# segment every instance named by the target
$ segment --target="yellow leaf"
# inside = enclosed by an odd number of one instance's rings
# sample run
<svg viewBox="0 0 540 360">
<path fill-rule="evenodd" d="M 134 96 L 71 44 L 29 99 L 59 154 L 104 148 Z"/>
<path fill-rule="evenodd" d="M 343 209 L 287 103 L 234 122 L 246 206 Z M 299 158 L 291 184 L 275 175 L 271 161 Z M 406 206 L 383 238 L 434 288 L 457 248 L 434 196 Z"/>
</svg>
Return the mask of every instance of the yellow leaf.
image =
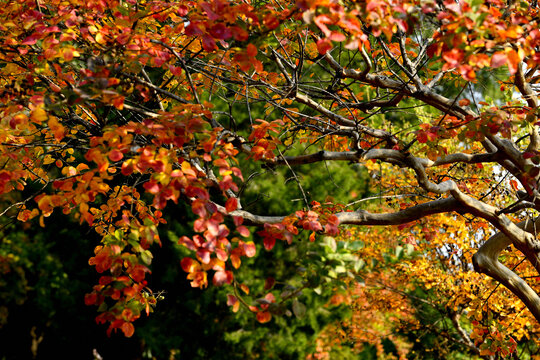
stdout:
<svg viewBox="0 0 540 360">
<path fill-rule="evenodd" d="M 103 45 L 104 44 L 106 44 L 106 41 L 101 33 L 97 33 L 95 37 L 96 42 Z"/>
<path fill-rule="evenodd" d="M 46 112 L 42 107 L 38 107 L 32 112 L 31 116 L 31 120 L 39 124 L 46 120 L 47 120 L 48 116 Z"/>
<path fill-rule="evenodd" d="M 43 161 L 43 165 L 48 165 L 55 162 L 55 159 L 50 155 L 46 155 Z"/>
</svg>

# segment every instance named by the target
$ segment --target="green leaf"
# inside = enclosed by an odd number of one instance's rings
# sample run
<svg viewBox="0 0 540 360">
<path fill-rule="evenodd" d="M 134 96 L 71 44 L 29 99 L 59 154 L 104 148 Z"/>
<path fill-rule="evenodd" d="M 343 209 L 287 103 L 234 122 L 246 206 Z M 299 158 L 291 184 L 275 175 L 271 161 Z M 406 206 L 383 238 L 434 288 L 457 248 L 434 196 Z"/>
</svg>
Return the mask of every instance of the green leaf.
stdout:
<svg viewBox="0 0 540 360">
<path fill-rule="evenodd" d="M 405 252 L 407 256 L 411 256 L 414 252 L 414 246 L 411 244 L 406 244 L 405 247 Z"/>
<path fill-rule="evenodd" d="M 395 254 L 397 259 L 400 260 L 403 256 L 403 254 L 404 250 L 402 246 L 397 246 L 395 250 Z"/>
<path fill-rule="evenodd" d="M 306 311 L 306 306 L 302 303 L 300 302 L 296 299 L 294 299 L 292 305 L 292 310 L 294 314 L 297 318 L 301 318 L 305 315 Z"/>
<path fill-rule="evenodd" d="M 327 236 L 328 237 L 324 237 L 323 241 L 323 245 L 326 246 L 332 250 L 332 252 L 336 252 L 337 248 L 337 244 L 335 238 Z"/>
<path fill-rule="evenodd" d="M 365 261 L 362 259 L 358 259 L 354 264 L 354 271 L 357 272 L 361 270 L 365 265 Z"/>
<path fill-rule="evenodd" d="M 363 248 L 364 248 L 364 242 L 360 241 L 351 241 L 353 242 L 348 242 L 348 247 L 350 250 L 357 251 Z"/>
<path fill-rule="evenodd" d="M 146 265 L 150 265 L 152 261 L 153 256 L 151 252 L 148 250 L 144 250 L 146 251 L 141 252 L 141 259 Z"/>
</svg>

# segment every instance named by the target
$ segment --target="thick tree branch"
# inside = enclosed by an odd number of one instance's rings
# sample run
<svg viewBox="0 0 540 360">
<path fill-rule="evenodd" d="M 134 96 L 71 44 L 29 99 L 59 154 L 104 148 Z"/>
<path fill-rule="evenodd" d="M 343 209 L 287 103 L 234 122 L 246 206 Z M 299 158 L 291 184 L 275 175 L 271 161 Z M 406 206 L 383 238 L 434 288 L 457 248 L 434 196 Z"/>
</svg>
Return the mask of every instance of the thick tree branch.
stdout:
<svg viewBox="0 0 540 360">
<path fill-rule="evenodd" d="M 476 271 L 486 274 L 500 282 L 520 298 L 539 322 L 540 320 L 540 298 L 536 292 L 521 278 L 512 271 L 499 262 L 498 258 L 501 252 L 512 243 L 509 237 L 505 234 L 501 232 L 493 236 L 481 246 L 477 253 L 473 257 L 473 264 Z M 515 226 L 521 230 L 529 233 L 533 231 L 535 227 L 540 225 L 540 217 L 535 222 L 527 220 L 516 225 Z"/>
<path fill-rule="evenodd" d="M 455 211 L 459 210 L 460 203 L 452 197 L 436 200 L 417 205 L 403 210 L 392 213 L 372 213 L 364 210 L 360 210 L 352 212 L 342 212 L 334 214 L 338 217 L 340 224 L 369 225 L 398 225 L 414 221 L 427 216 L 435 214 Z M 264 225 L 265 223 L 272 224 L 279 223 L 285 219 L 285 216 L 263 216 L 254 214 L 244 210 L 236 210 L 228 213 L 222 205 L 216 205 L 219 212 L 232 216 L 239 216 L 244 218 L 244 223 L 248 225 Z"/>
</svg>

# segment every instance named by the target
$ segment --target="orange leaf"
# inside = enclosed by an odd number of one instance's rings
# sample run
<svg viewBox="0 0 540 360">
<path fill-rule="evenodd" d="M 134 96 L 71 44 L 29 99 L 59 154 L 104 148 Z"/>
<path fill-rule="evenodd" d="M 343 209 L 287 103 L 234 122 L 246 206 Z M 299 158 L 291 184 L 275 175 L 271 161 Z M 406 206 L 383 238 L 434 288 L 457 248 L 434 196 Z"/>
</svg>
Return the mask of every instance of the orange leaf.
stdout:
<svg viewBox="0 0 540 360">
<path fill-rule="evenodd" d="M 237 269 L 240 267 L 241 263 L 240 257 L 239 256 L 235 254 L 231 254 L 230 257 L 231 262 L 234 268 Z"/>
<path fill-rule="evenodd" d="M 121 329 L 126 337 L 131 337 L 134 333 L 134 328 L 133 324 L 128 322 L 124 322 L 121 327 Z"/>
<path fill-rule="evenodd" d="M 249 292 L 249 287 L 247 285 L 243 284 L 241 284 L 240 287 L 242 291 L 246 294 L 249 294 L 250 290 Z"/>
<path fill-rule="evenodd" d="M 511 49 L 507 49 L 506 54 L 507 59 L 507 63 L 509 71 L 512 75 L 516 73 L 519 65 L 520 59 L 519 55 L 518 54 L 515 50 Z"/>
<path fill-rule="evenodd" d="M 272 315 L 267 311 L 259 311 L 256 316 L 257 321 L 261 323 L 266 323 L 270 321 L 272 317 Z"/>
</svg>

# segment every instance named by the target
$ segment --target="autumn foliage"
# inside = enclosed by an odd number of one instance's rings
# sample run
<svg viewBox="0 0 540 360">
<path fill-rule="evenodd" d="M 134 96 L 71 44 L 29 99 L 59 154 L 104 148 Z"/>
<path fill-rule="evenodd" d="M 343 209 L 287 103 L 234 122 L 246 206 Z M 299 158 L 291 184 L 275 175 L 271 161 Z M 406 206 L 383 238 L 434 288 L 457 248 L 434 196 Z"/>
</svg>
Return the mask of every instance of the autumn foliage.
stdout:
<svg viewBox="0 0 540 360">
<path fill-rule="evenodd" d="M 536 330 L 540 312 L 536 281 L 540 267 L 540 247 L 536 238 L 537 211 L 540 207 L 540 136 L 538 130 L 538 88 L 540 57 L 540 36 L 537 1 L 470 0 L 464 1 L 371 0 L 355 2 L 324 0 L 272 1 L 59 1 L 21 0 L 1 3 L 0 12 L 0 191 L 4 221 L 33 222 L 45 227 L 52 212 L 60 212 L 93 229 L 102 239 L 87 262 L 101 275 L 83 302 L 98 306 L 98 321 L 131 337 L 135 320 L 153 310 L 157 298 L 147 282 L 153 258 L 152 247 L 161 245 L 160 234 L 170 209 L 185 206 L 193 214 L 192 233 L 181 234 L 177 241 L 193 254 L 174 265 L 183 268 L 192 287 L 231 286 L 227 303 L 235 311 L 244 306 L 262 324 L 283 313 L 290 299 L 295 313 L 306 312 L 296 298 L 301 292 L 285 295 L 279 287 L 267 286 L 253 303 L 244 299 L 251 289 L 234 277 L 242 262 L 276 246 L 276 242 L 319 241 L 322 235 L 344 239 L 343 225 L 382 225 L 384 230 L 345 228 L 367 244 L 354 256 L 380 262 L 384 251 L 409 245 L 411 257 L 393 269 L 374 267 L 350 269 L 348 303 L 356 309 L 382 308 L 386 302 L 406 303 L 391 315 L 410 327 L 416 326 L 411 306 L 400 297 L 372 294 L 369 286 L 395 289 L 405 299 L 416 287 L 436 291 L 436 306 L 470 318 L 469 334 L 460 340 L 482 357 L 500 351 L 513 352 L 510 337 L 521 339 L 516 319 Z M 371 181 L 362 199 L 354 198 L 361 189 L 349 188 L 350 198 L 338 199 L 304 190 L 305 181 L 294 169 L 325 163 L 329 190 L 333 181 L 328 164 L 364 166 Z M 272 174 L 284 170 L 298 194 L 292 213 L 260 213 L 243 200 L 255 192 L 258 173 Z M 492 295 L 500 309 L 483 325 L 489 306 L 479 299 L 475 286 L 491 287 L 496 280 L 521 300 L 518 306 L 510 295 Z M 488 344 L 483 331 L 492 331 L 495 323 L 501 336 Z M 367 312 L 355 312 L 350 329 L 366 321 Z M 366 289 L 360 288 L 356 276 L 365 277 Z M 365 342 L 375 342 L 369 335 L 357 335 Z M 269 194 L 268 204 L 284 194 Z M 399 353 L 405 354 L 411 346 L 404 344 Z M 308 280 L 304 287 L 318 287 Z"/>
</svg>

